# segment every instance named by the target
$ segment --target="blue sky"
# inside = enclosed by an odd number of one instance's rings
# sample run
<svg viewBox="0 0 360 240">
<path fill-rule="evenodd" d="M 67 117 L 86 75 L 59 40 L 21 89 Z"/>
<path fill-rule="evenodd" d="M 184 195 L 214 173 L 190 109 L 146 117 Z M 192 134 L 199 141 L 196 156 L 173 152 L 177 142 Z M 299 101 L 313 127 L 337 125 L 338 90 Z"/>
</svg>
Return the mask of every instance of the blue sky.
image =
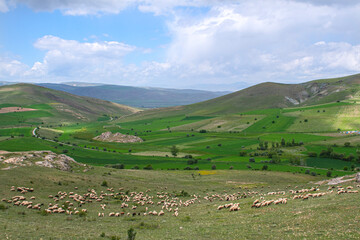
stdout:
<svg viewBox="0 0 360 240">
<path fill-rule="evenodd" d="M 129 0 L 125 1 L 109 0 L 54 0 L 50 1 L 36 0 L 0 0 L 0 81 L 35 82 L 53 82 L 57 83 L 70 81 L 107 83 L 124 85 L 181 88 L 192 88 L 214 90 L 237 90 L 243 87 L 267 81 L 290 83 L 297 83 L 315 79 L 341 76 L 360 72 L 360 2 L 353 0 L 346 1 L 274 0 L 207 1 L 203 0 Z"/>
</svg>

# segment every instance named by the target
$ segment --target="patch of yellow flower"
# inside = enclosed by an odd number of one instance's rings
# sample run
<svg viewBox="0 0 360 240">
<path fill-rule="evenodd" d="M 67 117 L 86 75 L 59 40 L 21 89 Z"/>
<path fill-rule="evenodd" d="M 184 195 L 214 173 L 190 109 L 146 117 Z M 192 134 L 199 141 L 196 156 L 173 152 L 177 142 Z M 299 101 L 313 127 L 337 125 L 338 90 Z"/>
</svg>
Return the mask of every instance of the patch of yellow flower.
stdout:
<svg viewBox="0 0 360 240">
<path fill-rule="evenodd" d="M 215 170 L 201 170 L 197 172 L 201 175 L 210 175 L 217 174 L 217 171 Z"/>
</svg>

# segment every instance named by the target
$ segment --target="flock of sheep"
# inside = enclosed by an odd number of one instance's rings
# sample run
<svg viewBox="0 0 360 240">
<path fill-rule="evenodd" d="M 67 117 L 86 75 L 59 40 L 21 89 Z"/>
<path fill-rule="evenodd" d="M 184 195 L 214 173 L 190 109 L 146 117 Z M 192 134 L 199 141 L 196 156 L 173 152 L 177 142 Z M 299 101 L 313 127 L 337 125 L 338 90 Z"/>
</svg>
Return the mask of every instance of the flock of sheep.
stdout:
<svg viewBox="0 0 360 240">
<path fill-rule="evenodd" d="M 45 203 L 35 203 L 36 197 L 32 196 L 27 199 L 26 194 L 35 192 L 33 188 L 11 186 L 10 191 L 18 191 L 21 195 L 14 196 L 9 199 L 2 199 L 2 201 L 17 206 L 22 206 L 29 209 L 42 210 L 47 214 L 54 214 L 56 213 L 70 215 L 87 214 L 88 210 L 82 206 L 97 203 L 99 208 L 97 217 L 144 216 L 162 216 L 166 214 L 171 214 L 176 217 L 179 215 L 181 208 L 199 203 L 203 200 L 208 202 L 219 201 L 230 202 L 217 207 L 218 210 L 227 209 L 231 212 L 240 210 L 240 203 L 229 203 L 232 201 L 239 201 L 239 199 L 261 197 L 252 202 L 251 208 L 259 208 L 271 205 L 287 204 L 288 200 L 316 198 L 335 193 L 335 189 L 337 194 L 358 193 L 358 190 L 353 190 L 354 187 L 350 186 L 345 188 L 341 186 L 333 186 L 329 187 L 327 192 L 321 192 L 318 187 L 307 188 L 296 190 L 288 190 L 288 197 L 282 197 L 277 199 L 267 200 L 268 196 L 279 195 L 286 195 L 286 191 L 262 193 L 253 191 L 241 192 L 230 194 L 226 193 L 222 194 L 207 194 L 203 198 L 199 195 L 194 194 L 187 200 L 182 199 L 166 192 L 161 192 L 151 195 L 149 189 L 144 192 L 125 192 L 120 187 L 117 192 L 113 188 L 109 188 L 105 191 L 96 192 L 94 189 L 88 189 L 86 193 L 81 194 L 71 191 L 72 192 L 59 191 L 57 194 L 48 196 L 50 201 L 45 208 Z M 105 214 L 110 204 L 113 206 L 109 209 L 114 209 L 114 205 L 120 211 L 111 211 Z M 79 190 L 76 186 L 74 190 Z M 360 185 L 355 186 L 360 188 Z"/>
</svg>

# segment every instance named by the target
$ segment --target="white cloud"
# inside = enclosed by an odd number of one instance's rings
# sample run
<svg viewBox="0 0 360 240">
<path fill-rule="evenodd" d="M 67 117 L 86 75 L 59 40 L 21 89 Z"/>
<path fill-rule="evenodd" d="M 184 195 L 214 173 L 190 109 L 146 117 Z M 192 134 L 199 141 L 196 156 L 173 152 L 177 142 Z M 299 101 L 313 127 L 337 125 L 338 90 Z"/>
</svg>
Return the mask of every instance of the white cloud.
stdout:
<svg viewBox="0 0 360 240">
<path fill-rule="evenodd" d="M 265 81 L 296 82 L 318 78 L 352 74 L 360 71 L 360 14 L 360 5 L 358 1 L 260 0 L 227 1 L 185 0 L 130 0 L 126 1 L 106 0 L 55 0 L 51 1 L 33 0 L 11 0 L 13 4 L 23 3 L 37 11 L 53 11 L 57 9 L 68 15 L 115 14 L 130 6 L 136 6 L 138 10 L 171 16 L 166 18 L 171 42 L 166 45 L 164 58 L 160 61 L 149 61 L 138 64 L 125 64 L 123 60 L 129 54 L 136 51 L 139 56 L 156 52 L 156 49 L 143 49 L 116 41 L 100 42 L 94 37 L 91 42 L 83 42 L 62 39 L 55 36 L 44 36 L 34 43 L 35 47 L 45 52 L 43 60 L 28 67 L 17 60 L 14 62 L 10 59 L 0 61 L 0 76 L 15 76 L 33 78 L 43 77 L 44 81 L 61 79 L 68 80 L 105 82 L 132 85 L 142 85 L 184 87 L 196 84 L 208 84 L 244 82 L 252 84 Z M 209 7 L 210 11 L 203 11 L 199 14 L 177 8 L 180 6 Z M 0 0 L 0 11 L 4 1 Z"/>
<path fill-rule="evenodd" d="M 9 11 L 9 9 L 5 0 L 0 0 L 0 12 L 5 12 Z"/>
<path fill-rule="evenodd" d="M 1 56 L 0 57 L 0 79 L 7 80 L 12 80 L 12 79 L 22 75 L 28 68 L 28 66 L 22 63 L 18 60 L 9 57 Z"/>
<path fill-rule="evenodd" d="M 108 80 L 123 67 L 123 57 L 127 54 L 136 50 L 136 47 L 122 43 L 113 41 L 105 42 L 95 42 L 91 43 L 87 42 L 83 43 L 73 40 L 67 40 L 54 36 L 48 35 L 37 40 L 34 44 L 35 47 L 41 50 L 46 51 L 45 56 L 42 62 L 37 62 L 24 74 L 27 76 L 48 76 L 58 78 L 78 79 L 85 80 L 87 79 L 92 80 L 104 78 L 106 80 Z"/>
</svg>

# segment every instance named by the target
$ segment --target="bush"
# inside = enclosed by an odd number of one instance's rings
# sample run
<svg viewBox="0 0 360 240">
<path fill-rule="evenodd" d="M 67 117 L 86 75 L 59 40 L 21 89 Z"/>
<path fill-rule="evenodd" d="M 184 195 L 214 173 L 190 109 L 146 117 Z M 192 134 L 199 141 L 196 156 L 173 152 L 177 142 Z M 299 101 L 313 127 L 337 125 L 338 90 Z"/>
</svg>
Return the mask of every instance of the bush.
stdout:
<svg viewBox="0 0 360 240">
<path fill-rule="evenodd" d="M 331 177 L 332 173 L 331 171 L 328 171 L 326 175 L 327 177 Z"/>
<path fill-rule="evenodd" d="M 267 170 L 268 168 L 268 166 L 267 165 L 263 165 L 262 168 L 262 170 Z"/>
<path fill-rule="evenodd" d="M 146 170 L 153 170 L 153 168 L 151 164 L 149 164 L 142 169 Z"/>
<path fill-rule="evenodd" d="M 123 164 L 113 164 L 115 165 L 110 165 L 110 167 L 117 169 L 124 169 L 125 167 L 125 165 Z"/>
<path fill-rule="evenodd" d="M 345 142 L 344 145 L 346 147 L 350 147 L 351 143 L 349 142 Z"/>
<path fill-rule="evenodd" d="M 308 154 L 308 157 L 317 157 L 317 153 L 315 152 L 308 152 L 307 156 Z"/>
<path fill-rule="evenodd" d="M 206 133 L 208 131 L 203 129 L 198 132 L 200 133 Z"/>
<path fill-rule="evenodd" d="M 248 169 L 251 169 L 252 168 L 251 165 L 248 164 L 246 165 Z"/>
<path fill-rule="evenodd" d="M 108 187 L 108 185 L 107 181 L 104 180 L 101 185 L 101 186 L 106 187 Z"/>
<path fill-rule="evenodd" d="M 243 151 L 241 151 L 240 153 L 239 151 L 239 156 L 243 157 L 247 155 L 247 152 Z"/>
<path fill-rule="evenodd" d="M 232 166 L 231 165 L 229 169 L 231 170 L 235 167 Z"/>
<path fill-rule="evenodd" d="M 342 169 L 345 171 L 349 170 L 348 169 L 348 167 L 346 166 Z"/>
<path fill-rule="evenodd" d="M 80 211 L 78 214 L 79 217 L 86 217 L 87 213 L 87 212 Z"/>
<path fill-rule="evenodd" d="M 0 210 L 6 210 L 8 207 L 3 204 L 0 204 Z"/>
<path fill-rule="evenodd" d="M 311 172 L 312 177 L 313 176 L 316 176 L 318 174 L 315 172 Z"/>
<path fill-rule="evenodd" d="M 174 144 L 170 149 L 171 154 L 175 157 L 176 157 L 179 151 L 179 150 Z"/>
<path fill-rule="evenodd" d="M 140 169 L 139 166 L 135 165 L 132 169 Z"/>
<path fill-rule="evenodd" d="M 255 162 L 255 159 L 253 158 L 249 158 L 249 162 Z"/>
<path fill-rule="evenodd" d="M 216 170 L 216 165 L 212 165 L 211 169 L 214 170 Z"/>
<path fill-rule="evenodd" d="M 305 169 L 305 174 L 310 174 L 310 170 L 308 168 L 306 171 Z"/>
</svg>

